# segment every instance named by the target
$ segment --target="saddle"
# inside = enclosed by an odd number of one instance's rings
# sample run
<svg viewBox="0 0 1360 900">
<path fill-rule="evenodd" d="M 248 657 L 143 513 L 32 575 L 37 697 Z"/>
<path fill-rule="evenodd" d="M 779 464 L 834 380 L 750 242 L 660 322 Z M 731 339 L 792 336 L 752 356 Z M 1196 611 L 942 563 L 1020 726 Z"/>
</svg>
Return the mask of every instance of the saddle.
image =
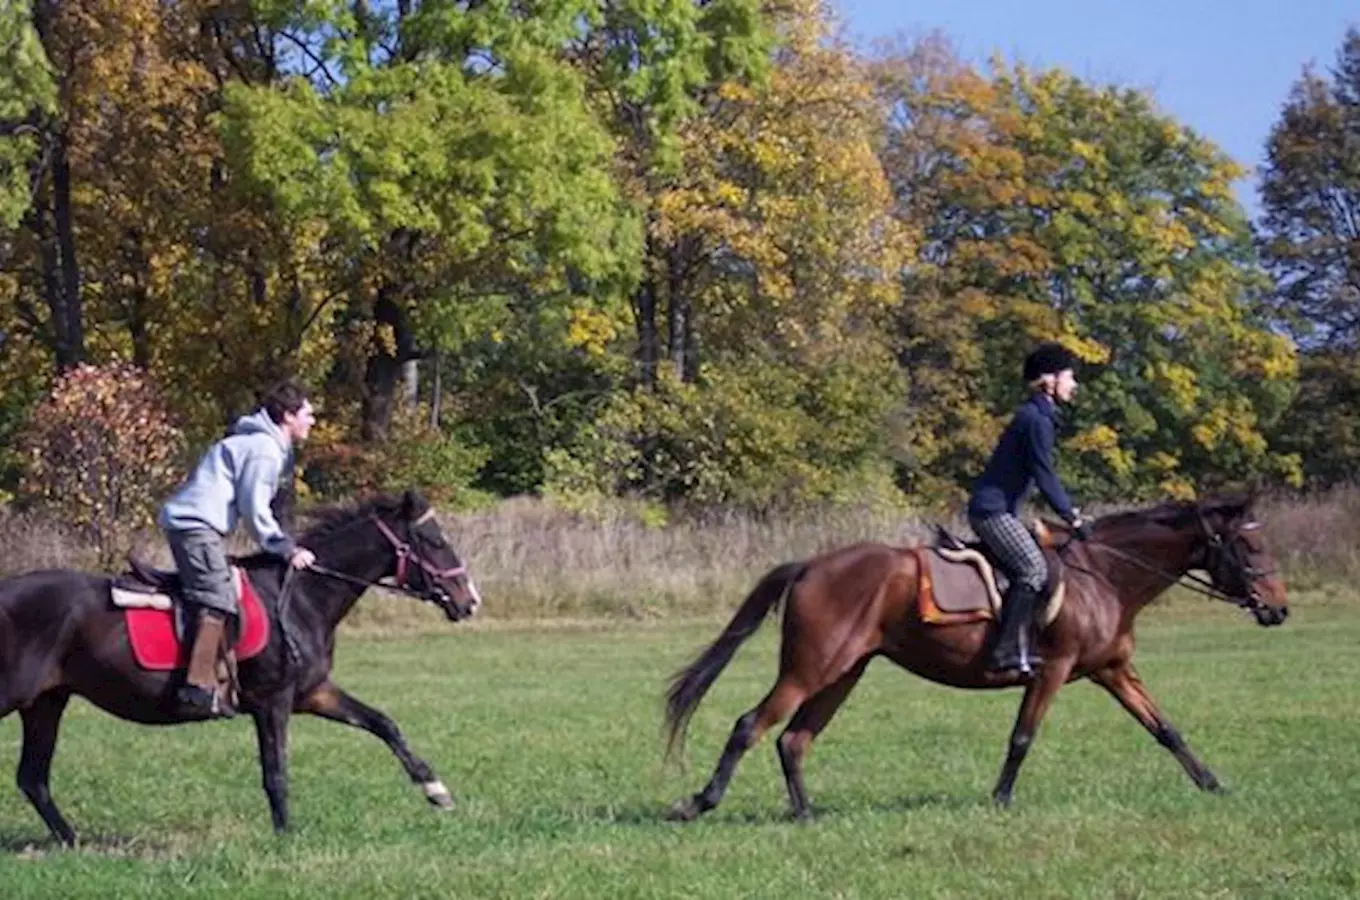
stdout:
<svg viewBox="0 0 1360 900">
<path fill-rule="evenodd" d="M 932 624 L 960 624 L 999 618 L 1008 579 L 988 548 L 981 541 L 965 542 L 941 525 L 937 525 L 933 544 L 915 548 L 920 565 L 921 581 L 918 599 L 922 621 Z M 1035 534 L 1047 562 L 1049 581 L 1039 601 L 1042 612 L 1038 619 L 1041 627 L 1047 627 L 1056 619 L 1065 597 L 1062 562 L 1056 551 L 1052 533 L 1043 521 L 1035 519 Z"/>
<path fill-rule="evenodd" d="M 128 555 L 129 570 L 113 578 L 111 585 L 112 604 L 124 611 L 129 640 L 138 663 L 145 669 L 167 671 L 187 666 L 189 649 L 184 639 L 199 611 L 198 605 L 183 600 L 180 578 L 176 571 L 159 569 L 132 555 Z M 232 565 L 231 569 L 238 599 L 239 614 L 227 618 L 222 661 L 231 683 L 235 682 L 235 663 L 259 654 L 269 642 L 269 619 L 250 581 L 238 566 Z"/>
</svg>

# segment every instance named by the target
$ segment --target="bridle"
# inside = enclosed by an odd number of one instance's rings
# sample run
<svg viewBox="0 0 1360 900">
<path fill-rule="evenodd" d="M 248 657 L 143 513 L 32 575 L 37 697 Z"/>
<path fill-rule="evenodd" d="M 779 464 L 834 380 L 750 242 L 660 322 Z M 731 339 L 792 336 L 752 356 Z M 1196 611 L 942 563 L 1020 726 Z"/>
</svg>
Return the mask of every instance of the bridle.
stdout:
<svg viewBox="0 0 1360 900">
<path fill-rule="evenodd" d="M 466 575 L 468 571 L 465 565 L 443 568 L 436 567 L 416 551 L 413 546 L 413 530 L 434 517 L 434 510 L 428 510 L 418 518 L 406 522 L 406 539 L 402 540 L 379 516 L 373 514 L 367 519 L 358 519 L 354 524 L 372 523 L 391 544 L 396 557 L 396 569 L 392 585 L 357 577 L 316 563 L 302 571 L 307 571 L 366 587 L 381 587 L 398 591 L 426 602 L 438 603 L 443 592 L 438 586 L 438 579 L 448 579 L 461 575 Z M 418 588 L 408 581 L 408 571 L 412 563 L 423 575 L 424 584 Z"/>
<path fill-rule="evenodd" d="M 1140 568 L 1196 593 L 1251 611 L 1267 606 L 1253 586 L 1258 579 L 1274 574 L 1275 570 L 1264 570 L 1254 567 L 1244 558 L 1236 540 L 1225 540 L 1223 534 L 1212 529 L 1201 512 L 1197 512 L 1197 517 L 1205 538 L 1203 565 L 1197 567 L 1209 572 L 1211 577 L 1207 578 L 1190 571 L 1178 575 L 1146 561 L 1138 556 L 1104 543 L 1099 544 L 1101 549 L 1129 562 Z M 1249 587 L 1248 596 L 1234 596 L 1216 586 L 1212 579 L 1214 572 L 1223 570 L 1225 564 L 1238 572 Z M 1237 528 L 1233 536 L 1262 527 L 1259 522 L 1253 521 Z M 1077 539 L 1070 538 L 1056 550 L 1062 557 Z M 1091 575 L 1097 574 L 1064 560 L 1067 565 Z"/>
</svg>

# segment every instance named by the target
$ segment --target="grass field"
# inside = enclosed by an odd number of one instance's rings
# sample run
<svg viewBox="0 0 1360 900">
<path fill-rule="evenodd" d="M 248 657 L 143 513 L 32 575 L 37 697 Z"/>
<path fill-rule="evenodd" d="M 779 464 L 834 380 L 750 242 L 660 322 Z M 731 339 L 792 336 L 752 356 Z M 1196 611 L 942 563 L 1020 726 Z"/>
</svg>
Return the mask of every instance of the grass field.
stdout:
<svg viewBox="0 0 1360 900">
<path fill-rule="evenodd" d="M 73 853 L 57 849 L 17 789 L 0 790 L 0 897 L 296 896 L 301 897 L 1339 897 L 1360 895 L 1360 652 L 1360 613 L 1351 598 L 1298 598 L 1289 624 L 1268 632 L 1228 608 L 1183 601 L 1145 614 L 1138 660 L 1146 683 L 1193 747 L 1233 791 L 1223 798 L 1197 793 L 1173 760 L 1100 690 L 1079 683 L 1061 693 L 1021 774 L 1014 808 L 998 812 L 987 801 L 1019 694 L 967 694 L 930 685 L 878 662 L 808 759 L 808 787 L 820 817 L 808 825 L 785 822 L 786 799 L 770 740 L 746 758 L 724 805 L 697 824 L 662 822 L 666 805 L 703 784 L 734 719 L 771 683 L 776 630 L 769 627 L 740 654 L 694 719 L 687 772 L 662 767 L 658 731 L 664 677 L 716 634 L 719 622 L 582 626 L 475 625 L 395 638 L 343 636 L 336 680 L 390 713 L 452 789 L 460 805 L 451 815 L 432 812 L 378 740 L 317 719 L 295 719 L 292 748 L 293 833 L 279 840 L 271 833 L 248 721 L 158 731 L 117 722 L 78 700 L 68 715 L 52 778 L 55 795 L 86 843 Z M 19 722 L 0 722 L 0 754 L 17 758 Z"/>
</svg>

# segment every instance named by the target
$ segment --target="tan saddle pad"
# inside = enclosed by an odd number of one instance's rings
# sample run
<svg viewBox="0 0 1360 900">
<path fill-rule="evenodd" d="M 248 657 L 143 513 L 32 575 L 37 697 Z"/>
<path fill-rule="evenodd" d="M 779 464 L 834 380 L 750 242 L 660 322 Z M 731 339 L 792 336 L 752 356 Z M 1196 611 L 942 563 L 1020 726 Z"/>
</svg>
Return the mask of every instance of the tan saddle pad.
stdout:
<svg viewBox="0 0 1360 900">
<path fill-rule="evenodd" d="M 1001 610 L 1003 593 L 1000 576 L 986 556 L 974 549 L 953 549 L 923 546 L 916 548 L 921 573 L 918 600 L 922 620 L 931 624 L 959 624 L 998 618 Z M 1047 532 L 1040 523 L 1038 527 L 1041 546 L 1045 548 L 1045 556 L 1049 564 L 1050 581 L 1039 622 L 1045 628 L 1057 618 L 1065 598 L 1066 588 L 1061 571 L 1061 564 L 1053 550 Z"/>
</svg>

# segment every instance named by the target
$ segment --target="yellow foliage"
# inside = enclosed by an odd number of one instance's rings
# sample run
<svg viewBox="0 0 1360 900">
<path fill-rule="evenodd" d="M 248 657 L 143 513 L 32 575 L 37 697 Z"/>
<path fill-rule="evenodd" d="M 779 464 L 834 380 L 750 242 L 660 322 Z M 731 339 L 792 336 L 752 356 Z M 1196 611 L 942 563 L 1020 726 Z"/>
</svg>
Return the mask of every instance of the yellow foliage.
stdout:
<svg viewBox="0 0 1360 900">
<path fill-rule="evenodd" d="M 1135 460 L 1131 452 L 1121 448 L 1118 433 L 1109 425 L 1098 425 L 1080 432 L 1064 443 L 1065 448 L 1078 453 L 1092 453 L 1106 462 L 1117 475 L 1125 475 L 1132 471 Z"/>
</svg>

